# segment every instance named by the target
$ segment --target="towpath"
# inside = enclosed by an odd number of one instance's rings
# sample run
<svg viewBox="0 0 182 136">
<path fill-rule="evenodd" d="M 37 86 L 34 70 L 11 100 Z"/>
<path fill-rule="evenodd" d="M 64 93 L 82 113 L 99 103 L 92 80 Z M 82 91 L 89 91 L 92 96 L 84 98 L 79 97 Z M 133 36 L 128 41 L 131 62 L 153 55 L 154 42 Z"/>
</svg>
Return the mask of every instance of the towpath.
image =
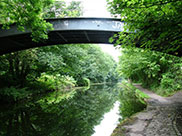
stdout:
<svg viewBox="0 0 182 136">
<path fill-rule="evenodd" d="M 162 97 L 148 90 L 143 88 L 139 85 L 135 85 L 136 87 L 142 91 L 150 96 L 150 99 L 147 100 L 148 104 L 147 109 L 144 111 L 137 114 L 133 116 L 131 120 L 123 124 L 118 126 L 116 130 L 115 136 L 182 136 L 182 92 L 179 92 L 174 95 L 170 97 Z"/>
</svg>

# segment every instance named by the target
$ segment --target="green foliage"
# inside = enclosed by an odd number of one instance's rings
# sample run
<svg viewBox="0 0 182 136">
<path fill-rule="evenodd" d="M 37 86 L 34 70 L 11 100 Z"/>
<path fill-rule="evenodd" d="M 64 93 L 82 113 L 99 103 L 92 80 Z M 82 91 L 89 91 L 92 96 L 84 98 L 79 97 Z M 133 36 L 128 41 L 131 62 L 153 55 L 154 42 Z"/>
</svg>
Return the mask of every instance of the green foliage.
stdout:
<svg viewBox="0 0 182 136">
<path fill-rule="evenodd" d="M 85 44 L 79 45 L 63 45 L 50 47 L 38 48 L 39 52 L 38 56 L 39 60 L 38 60 L 40 65 L 38 67 L 38 71 L 45 72 L 49 72 L 50 71 L 52 75 L 53 71 L 58 73 L 62 75 L 67 75 L 71 76 L 78 81 L 78 85 L 84 85 L 84 78 L 88 78 L 91 82 L 103 82 L 107 79 L 111 78 L 111 76 L 114 80 L 114 72 L 115 63 L 112 57 L 107 54 L 103 53 L 100 48 L 96 45 L 91 45 Z"/>
<path fill-rule="evenodd" d="M 176 60 L 172 62 L 172 64 L 168 71 L 169 72 L 164 73 L 162 76 L 161 83 L 161 87 L 164 89 L 168 89 L 166 90 L 171 91 L 175 90 L 173 91 L 181 90 L 182 88 L 182 83 L 181 85 L 182 81 L 182 59 L 178 58 L 175 58 Z"/>
<path fill-rule="evenodd" d="M 31 49 L 33 50 L 18 51 L 20 52 L 11 53 L 6 55 L 0 56 L 0 64 L 1 62 L 0 69 L 0 76 L 4 78 L 1 80 L 3 80 L 9 85 L 13 85 L 18 86 L 16 85 L 22 86 L 25 84 L 26 80 L 30 75 L 30 72 L 33 76 L 33 72 L 32 72 L 36 67 L 37 56 L 36 53 L 36 49 Z"/>
<path fill-rule="evenodd" d="M 53 75 L 49 75 L 45 73 L 42 73 L 40 77 L 36 80 L 41 84 L 43 84 L 43 86 L 49 90 L 62 90 L 66 88 L 67 87 L 71 88 L 75 86 L 76 82 L 72 77 L 66 76 L 62 76 L 59 74 Z"/>
<path fill-rule="evenodd" d="M 24 0 L 4 0 L 0 2 L 1 9 L 0 7 L 0 16 L 1 18 L 0 23 L 3 24 L 4 28 L 8 28 L 11 24 L 16 23 L 16 26 L 17 24 L 19 30 L 24 31 L 26 30 L 24 29 L 29 29 L 32 33 L 33 40 L 35 41 L 39 41 L 42 39 L 47 39 L 48 37 L 47 32 L 52 29 L 52 25 L 44 20 L 42 16 L 43 10 L 46 7 L 50 5 L 53 1 L 54 0 Z"/>
<path fill-rule="evenodd" d="M 143 100 L 150 98 L 149 96 L 138 89 L 136 89 L 135 92 L 136 97 L 138 98 L 141 103 L 146 104 L 146 101 Z"/>
<path fill-rule="evenodd" d="M 150 88 L 156 92 L 159 92 L 156 90 L 160 90 L 160 94 L 163 95 L 169 94 L 182 89 L 182 68 L 181 70 L 182 64 L 182 59 L 180 58 L 169 55 L 164 54 L 157 52 L 145 51 L 141 49 L 132 48 L 130 49 L 123 49 L 122 52 L 122 56 L 120 56 L 120 59 L 119 64 L 117 69 L 118 69 L 119 74 L 127 79 L 129 79 L 134 82 L 137 82 L 142 83 L 143 86 Z M 162 91 L 163 89 L 163 93 L 161 93 Z"/>
<path fill-rule="evenodd" d="M 128 78 L 135 82 L 142 82 L 143 84 L 143 85 L 147 86 L 151 84 L 155 84 L 158 85 L 159 83 L 159 77 L 161 76 L 160 61 L 159 62 L 160 57 L 154 52 L 149 52 L 138 49 L 133 48 L 131 49 L 123 49 L 122 52 L 122 56 L 120 56 L 120 60 L 118 68 L 119 73 L 126 78 Z M 165 66 L 164 67 L 165 69 Z"/>
<path fill-rule="evenodd" d="M 85 86 L 84 84 L 84 86 L 90 87 L 90 83 L 91 84 L 89 79 L 87 78 L 83 78 Z"/>
<path fill-rule="evenodd" d="M 29 92 L 27 88 L 20 88 L 10 87 L 8 88 L 9 87 L 0 89 L 0 96 L 1 100 L 11 100 L 16 101 L 22 99 L 24 99 L 30 95 L 31 95 L 30 90 Z"/>
<path fill-rule="evenodd" d="M 50 90 L 67 90 L 72 88 L 76 85 L 78 86 L 82 86 L 89 85 L 91 81 L 97 83 L 99 82 L 110 81 L 114 81 L 117 77 L 114 69 L 116 65 L 112 57 L 107 54 L 103 53 L 98 45 L 92 45 L 84 44 L 82 45 L 59 45 L 48 47 L 43 47 L 21 51 L 4 55 L 0 57 L 0 88 L 10 86 L 28 87 L 39 92 L 43 90 L 47 91 Z"/>
<path fill-rule="evenodd" d="M 44 0 L 28 0 L 24 1 L 20 0 L 10 0 L 6 1 L 1 1 L 0 4 L 0 23 L 3 24 L 4 28 L 8 28 L 11 24 L 16 23 L 19 30 L 24 31 L 28 29 L 32 31 L 32 36 L 34 41 L 39 41 L 43 39 L 48 39 L 47 30 L 51 29 L 51 25 L 44 20 L 44 18 L 59 17 L 63 17 L 63 14 L 65 17 L 72 16 L 80 16 L 82 13 L 80 5 L 80 2 L 72 2 L 67 7 L 66 2 L 62 1 Z M 57 50 L 56 46 L 55 48 L 47 48 L 47 50 L 35 49 L 31 49 L 24 51 L 20 51 L 15 53 L 11 53 L 7 55 L 0 56 L 0 79 L 1 81 L 0 86 L 14 85 L 17 86 L 25 86 L 26 82 L 34 81 L 44 72 L 54 74 L 59 74 L 61 70 L 65 64 L 63 61 L 62 54 L 61 56 Z"/>
<path fill-rule="evenodd" d="M 70 5 L 68 5 L 67 9 L 67 13 L 66 11 L 64 18 L 66 16 L 72 17 L 76 17 L 84 15 L 83 14 L 82 8 L 81 5 L 81 1 L 74 1 L 74 0 L 70 2 Z"/>
<path fill-rule="evenodd" d="M 108 0 L 109 9 L 112 14 L 116 16 L 120 16 L 125 23 L 124 32 L 119 33 L 119 38 L 115 44 L 120 44 L 124 47 L 138 47 L 150 49 L 172 54 L 174 55 L 181 56 L 182 50 L 182 43 L 181 39 L 182 33 L 181 34 L 182 26 L 182 8 L 181 10 L 182 5 L 182 1 L 178 0 L 167 0 L 163 1 L 159 0 Z"/>
<path fill-rule="evenodd" d="M 61 0 L 57 1 L 59 0 L 57 0 L 48 7 L 44 9 L 44 12 L 43 17 L 46 18 L 56 18 L 71 17 L 78 17 L 82 15 L 83 13 L 82 14 L 82 9 L 80 5 L 81 3 L 82 2 L 74 1 L 70 2 L 70 3 L 68 6 L 65 1 Z"/>
<path fill-rule="evenodd" d="M 122 115 L 123 119 L 124 119 L 131 116 L 132 115 L 144 109 L 145 107 L 146 109 L 146 104 L 145 99 L 148 98 L 149 98 L 149 96 L 143 93 L 139 90 L 135 88 L 132 84 L 126 83 L 123 82 L 122 85 L 123 90 L 119 92 L 119 100 L 121 104 L 120 109 L 120 114 Z"/>
<path fill-rule="evenodd" d="M 65 1 L 43 0 L 4 0 L 0 1 L 0 24 L 2 24 L 4 28 L 8 29 L 12 24 L 16 23 L 17 27 L 18 25 L 18 30 L 23 31 L 29 30 L 33 33 L 31 35 L 33 41 L 37 42 L 48 39 L 48 32 L 49 30 L 53 30 L 53 25 L 47 22 L 46 22 L 45 18 L 49 18 L 66 17 L 77 17 L 81 15 L 82 14 L 82 10 L 80 6 L 80 2 L 76 2 L 74 1 L 70 3 L 71 4 L 67 6 Z"/>
<path fill-rule="evenodd" d="M 92 82 L 98 83 L 99 82 L 103 82 L 108 79 L 112 77 L 114 74 L 110 71 L 114 71 L 115 64 L 116 64 L 112 57 L 109 55 L 101 51 L 100 47 L 99 47 L 95 45 L 88 45 L 87 48 L 87 53 L 86 51 L 87 56 L 85 56 L 85 63 L 83 63 L 83 70 L 82 72 L 84 76 L 85 77 L 89 78 L 91 81 Z"/>
</svg>

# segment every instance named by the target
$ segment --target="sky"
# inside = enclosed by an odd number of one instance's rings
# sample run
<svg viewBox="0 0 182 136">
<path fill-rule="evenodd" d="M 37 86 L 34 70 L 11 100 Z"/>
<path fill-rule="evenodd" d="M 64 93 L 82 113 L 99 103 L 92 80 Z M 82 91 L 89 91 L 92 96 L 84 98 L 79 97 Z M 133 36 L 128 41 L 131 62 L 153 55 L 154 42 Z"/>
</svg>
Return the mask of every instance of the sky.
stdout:
<svg viewBox="0 0 182 136">
<path fill-rule="evenodd" d="M 109 12 L 107 10 L 107 5 L 106 0 L 73 0 L 75 1 L 81 1 L 83 9 L 83 16 L 81 17 L 103 17 L 110 18 L 111 16 Z M 114 49 L 116 48 L 112 45 L 104 44 L 99 44 L 102 50 L 107 53 L 111 55 L 112 57 L 113 55 L 114 60 L 118 62 L 118 57 L 120 54 L 120 50 L 118 49 Z M 66 2 L 68 2 L 73 1 L 71 0 L 66 0 Z"/>
<path fill-rule="evenodd" d="M 107 0 L 73 0 L 76 1 L 81 1 L 83 8 L 83 12 L 84 12 L 83 16 L 86 17 L 110 17 L 110 13 L 107 11 L 106 4 L 107 6 L 106 1 Z M 68 2 L 73 1 L 71 0 L 65 0 Z"/>
</svg>

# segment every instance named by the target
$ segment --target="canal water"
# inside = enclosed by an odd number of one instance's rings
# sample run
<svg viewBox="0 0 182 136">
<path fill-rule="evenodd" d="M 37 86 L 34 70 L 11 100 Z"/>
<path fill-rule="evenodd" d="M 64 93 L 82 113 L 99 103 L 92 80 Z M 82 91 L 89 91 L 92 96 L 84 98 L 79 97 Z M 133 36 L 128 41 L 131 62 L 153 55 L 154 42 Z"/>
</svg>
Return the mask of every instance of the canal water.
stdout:
<svg viewBox="0 0 182 136">
<path fill-rule="evenodd" d="M 28 102 L 23 102 L 16 104 L 7 105 L 5 104 L 1 105 L 0 110 L 0 136 L 110 136 L 110 135 L 116 126 L 119 118 L 119 102 L 117 102 L 117 96 L 119 88 L 113 85 L 99 85 L 95 86 L 91 86 L 90 90 L 81 89 L 72 91 L 63 97 L 63 94 L 59 92 L 52 92 Z"/>
<path fill-rule="evenodd" d="M 95 133 L 91 136 L 110 136 L 115 128 L 116 128 L 119 122 L 120 115 L 119 114 L 119 108 L 120 104 L 119 101 L 117 101 L 114 103 L 114 107 L 107 113 L 105 113 L 103 119 L 100 124 L 94 127 L 94 129 Z"/>
</svg>

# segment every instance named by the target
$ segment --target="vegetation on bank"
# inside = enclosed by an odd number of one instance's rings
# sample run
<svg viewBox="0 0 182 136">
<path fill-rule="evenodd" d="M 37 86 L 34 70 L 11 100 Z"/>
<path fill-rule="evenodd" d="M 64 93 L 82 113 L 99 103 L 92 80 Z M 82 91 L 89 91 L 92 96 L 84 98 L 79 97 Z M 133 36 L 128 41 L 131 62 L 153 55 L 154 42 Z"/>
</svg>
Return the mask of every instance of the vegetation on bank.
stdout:
<svg viewBox="0 0 182 136">
<path fill-rule="evenodd" d="M 120 113 L 122 117 L 122 121 L 123 120 L 130 117 L 131 116 L 136 113 L 141 111 L 145 109 L 147 105 L 146 100 L 146 99 L 150 97 L 149 96 L 145 94 L 138 89 L 133 86 L 132 84 L 125 81 L 123 81 L 121 85 L 122 89 L 123 90 L 119 92 L 119 100 L 121 104 L 120 105 Z"/>
<path fill-rule="evenodd" d="M 111 56 L 101 51 L 100 47 L 96 45 L 83 45 L 59 45 L 48 47 L 41 47 L 17 52 L 4 55 L 0 57 L 0 63 L 1 61 L 0 70 L 0 87 L 1 89 L 0 93 L 3 98 L 8 98 L 15 97 L 12 99 L 17 100 L 23 97 L 27 97 L 35 93 L 39 93 L 42 91 L 49 91 L 54 90 L 58 91 L 63 90 L 70 89 L 76 86 L 86 86 L 90 85 L 90 82 L 95 83 L 108 82 L 117 80 L 115 71 L 116 63 Z"/>
<path fill-rule="evenodd" d="M 116 36 L 116 44 L 122 45 L 122 49 L 121 54 L 118 70 L 121 76 L 132 81 L 133 82 L 142 83 L 143 86 L 152 90 L 161 95 L 166 96 L 170 95 L 177 91 L 182 90 L 182 60 L 180 57 L 182 53 L 182 48 L 181 35 L 182 25 L 181 21 L 182 19 L 181 8 L 182 2 L 178 0 L 167 0 L 164 2 L 160 0 L 151 1 L 145 0 L 134 0 L 130 1 L 124 0 L 108 0 L 108 7 L 111 13 L 115 16 L 120 16 L 125 23 L 124 26 L 124 30 Z M 115 37 L 113 37 L 110 42 L 115 41 Z M 176 55 L 174 56 L 168 54 L 170 54 Z M 135 47 L 139 47 L 138 49 Z"/>
<path fill-rule="evenodd" d="M 122 76 L 127 79 L 128 79 L 132 82 L 139 83 L 141 83 L 143 87 L 148 88 L 152 90 L 158 94 L 163 96 L 167 96 L 173 94 L 177 91 L 178 91 L 182 90 L 182 58 L 173 56 L 158 52 L 151 51 L 147 51 L 142 49 L 132 48 L 128 48 L 130 49 L 125 49 L 121 50 L 122 56 L 120 56 L 120 60 L 118 66 L 118 71 L 120 74 L 120 76 Z"/>
<path fill-rule="evenodd" d="M 182 58 L 177 57 L 159 52 L 150 51 L 137 48 L 124 48 L 121 52 L 122 55 L 120 56 L 118 66 L 117 68 L 118 72 L 123 78 L 128 79 L 128 83 L 122 83 L 123 91 L 120 92 L 119 99 L 121 103 L 120 110 L 120 114 L 121 114 L 123 118 L 118 126 L 114 131 L 112 135 L 113 136 L 121 136 L 125 134 L 125 130 L 122 126 L 126 124 L 132 124 L 135 120 L 136 119 L 133 115 L 138 112 L 142 111 L 147 106 L 144 100 L 148 98 L 148 96 L 143 93 L 139 90 L 132 86 L 132 82 L 142 84 L 143 87 L 148 88 L 158 94 L 164 96 L 168 96 L 173 94 L 177 91 L 178 91 L 182 90 Z"/>
<path fill-rule="evenodd" d="M 141 91 L 135 87 L 130 83 L 127 81 L 125 80 L 121 82 L 123 83 L 118 83 L 119 87 L 123 88 L 119 91 L 120 110 L 120 114 L 122 118 L 120 119 L 120 123 L 118 125 L 114 130 L 111 136 L 124 136 L 126 130 L 121 126 L 128 124 L 130 124 L 134 122 L 136 118 L 133 116 L 137 113 L 144 110 L 147 106 L 146 99 L 150 98 L 149 97 L 149 96 Z"/>
</svg>

